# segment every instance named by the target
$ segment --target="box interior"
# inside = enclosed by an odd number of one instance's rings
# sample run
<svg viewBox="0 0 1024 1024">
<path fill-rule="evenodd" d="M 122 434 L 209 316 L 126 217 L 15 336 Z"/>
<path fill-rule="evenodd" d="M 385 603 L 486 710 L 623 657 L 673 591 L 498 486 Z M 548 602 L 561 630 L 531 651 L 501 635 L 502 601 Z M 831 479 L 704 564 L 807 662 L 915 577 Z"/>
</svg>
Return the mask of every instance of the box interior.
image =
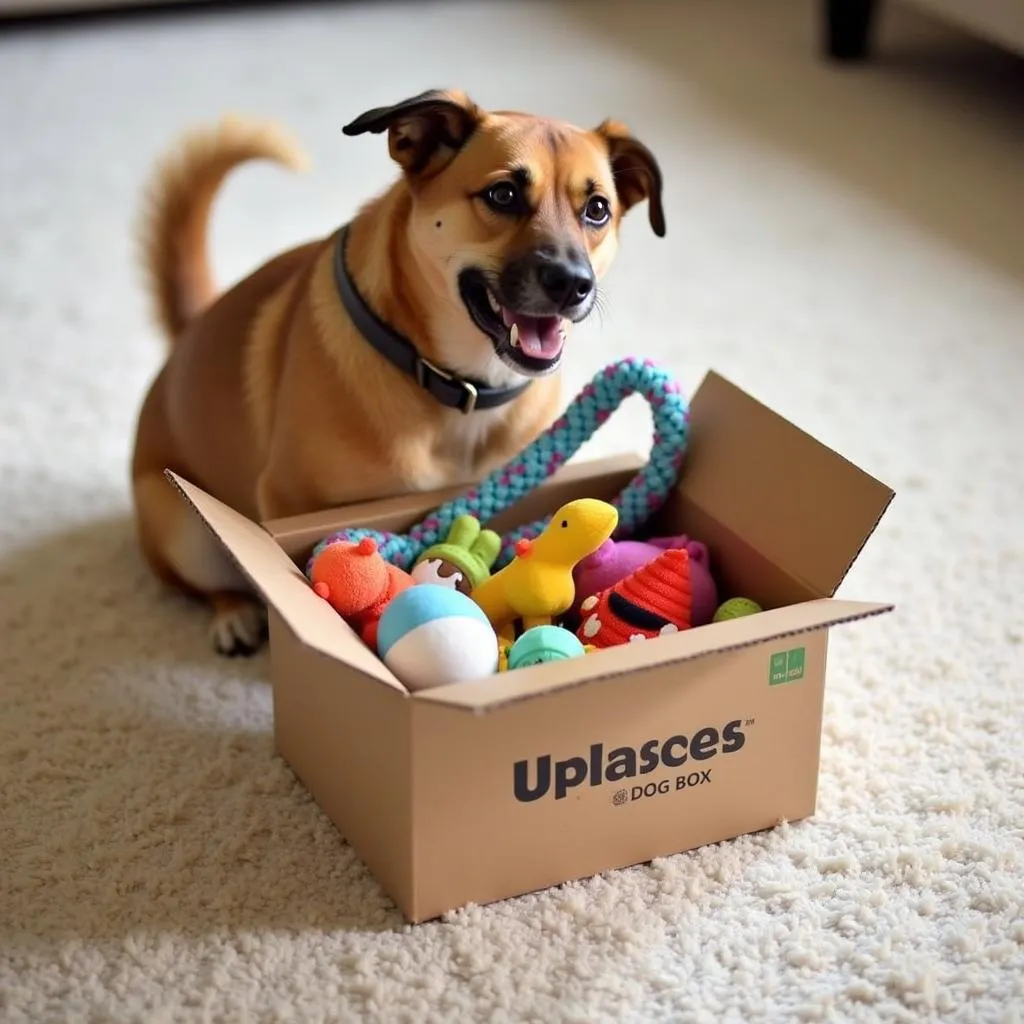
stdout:
<svg viewBox="0 0 1024 1024">
<path fill-rule="evenodd" d="M 752 597 L 766 610 L 762 614 L 692 629 L 645 644 L 605 650 L 574 662 L 520 669 L 466 686 L 443 687 L 414 694 L 413 698 L 479 708 L 665 662 L 683 660 L 890 610 L 892 606 L 830 599 L 893 497 L 891 490 L 712 371 L 708 374 L 690 402 L 690 441 L 679 484 L 669 500 L 638 537 L 685 532 L 708 545 L 721 601 L 732 596 Z M 435 507 L 462 492 L 462 487 L 431 494 L 413 494 L 255 525 L 172 473 L 168 474 L 236 559 L 242 570 L 303 643 L 404 694 L 406 689 L 334 611 L 311 591 L 301 569 L 315 544 L 329 533 L 353 525 L 403 533 Z M 644 463 L 637 455 L 567 465 L 555 477 L 487 524 L 500 532 L 549 513 L 574 497 L 614 498 Z"/>
</svg>

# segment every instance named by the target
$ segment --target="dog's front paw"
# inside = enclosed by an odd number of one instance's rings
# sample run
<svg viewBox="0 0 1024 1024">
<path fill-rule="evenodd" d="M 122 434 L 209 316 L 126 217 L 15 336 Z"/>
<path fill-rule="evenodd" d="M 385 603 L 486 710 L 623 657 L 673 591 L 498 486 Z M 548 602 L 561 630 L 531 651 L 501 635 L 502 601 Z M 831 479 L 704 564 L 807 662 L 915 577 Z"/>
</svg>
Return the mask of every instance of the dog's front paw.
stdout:
<svg viewBox="0 0 1024 1024">
<path fill-rule="evenodd" d="M 217 653 L 228 657 L 251 656 L 262 646 L 268 634 L 266 609 L 261 605 L 245 599 L 233 598 L 215 601 L 214 614 L 210 626 L 210 636 L 212 644 Z"/>
</svg>

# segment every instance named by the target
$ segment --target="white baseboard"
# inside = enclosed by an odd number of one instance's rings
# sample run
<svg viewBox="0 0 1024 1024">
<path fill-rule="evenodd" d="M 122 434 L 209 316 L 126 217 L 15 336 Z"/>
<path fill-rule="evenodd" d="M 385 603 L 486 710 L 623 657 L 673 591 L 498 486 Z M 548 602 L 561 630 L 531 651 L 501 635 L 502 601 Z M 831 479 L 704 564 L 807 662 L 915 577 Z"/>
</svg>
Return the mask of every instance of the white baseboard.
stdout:
<svg viewBox="0 0 1024 1024">
<path fill-rule="evenodd" d="M 0 18 L 8 16 L 22 17 L 37 14 L 41 15 L 108 10 L 120 7 L 141 6 L 147 3 L 147 0 L 0 0 Z M 199 0 L 161 0 L 162 3 L 195 3 Z"/>
</svg>

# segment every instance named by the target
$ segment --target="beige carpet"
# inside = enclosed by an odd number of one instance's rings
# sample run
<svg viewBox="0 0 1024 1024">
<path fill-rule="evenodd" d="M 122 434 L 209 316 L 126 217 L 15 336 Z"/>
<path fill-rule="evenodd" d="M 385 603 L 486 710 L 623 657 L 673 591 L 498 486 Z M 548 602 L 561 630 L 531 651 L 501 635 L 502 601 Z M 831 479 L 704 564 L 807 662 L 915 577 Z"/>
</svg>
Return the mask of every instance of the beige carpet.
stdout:
<svg viewBox="0 0 1024 1024">
<path fill-rule="evenodd" d="M 1024 1019 L 1024 612 L 1024 76 L 1018 61 L 903 13 L 885 19 L 879 63 L 856 71 L 820 65 L 810 2 L 634 2 L 543 7 L 473 3 L 263 8 L 257 12 L 142 19 L 0 35 L 0 804 L 0 1017 L 2 1021 L 875 1021 Z M 137 401 L 161 354 L 130 260 L 129 229 L 149 163 L 181 127 L 231 108 L 283 118 L 312 151 L 316 169 L 302 179 L 257 166 L 234 177 L 216 214 L 215 265 L 227 281 L 277 249 L 336 224 L 391 173 L 380 139 L 344 140 L 339 127 L 358 112 L 440 83 L 465 86 L 484 104 L 527 107 L 586 122 L 621 115 L 663 160 L 669 237 L 658 242 L 636 217 L 608 285 L 608 314 L 587 328 L 571 356 L 570 391 L 614 355 L 637 350 L 667 362 L 689 388 L 713 365 L 898 490 L 897 501 L 844 587 L 844 596 L 895 600 L 898 613 L 835 634 L 827 699 L 819 814 L 808 822 L 409 929 L 271 749 L 267 658 L 225 663 L 207 651 L 205 616 L 159 588 L 140 566 L 127 519 L 126 462 Z M 629 407 L 612 420 L 589 454 L 632 447 L 647 429 L 643 407 Z"/>
</svg>

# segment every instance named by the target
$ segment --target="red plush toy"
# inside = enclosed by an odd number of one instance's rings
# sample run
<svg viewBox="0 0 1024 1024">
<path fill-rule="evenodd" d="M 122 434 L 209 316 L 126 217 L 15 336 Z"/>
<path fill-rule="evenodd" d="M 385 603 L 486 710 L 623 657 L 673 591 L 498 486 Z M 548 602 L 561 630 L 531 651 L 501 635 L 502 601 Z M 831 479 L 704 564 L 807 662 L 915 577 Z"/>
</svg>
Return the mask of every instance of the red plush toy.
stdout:
<svg viewBox="0 0 1024 1024">
<path fill-rule="evenodd" d="M 414 580 L 409 574 L 385 561 L 379 554 L 373 538 L 363 538 L 358 543 L 340 542 L 330 544 L 319 553 L 312 564 L 310 575 L 314 591 L 325 600 L 358 632 L 365 643 L 375 650 L 378 622 L 386 606 L 396 595 L 414 585 Z"/>
<path fill-rule="evenodd" d="M 582 602 L 580 610 L 583 620 L 577 632 L 578 638 L 585 644 L 601 649 L 690 629 L 692 622 L 693 592 L 690 576 L 690 558 L 686 549 L 672 549 L 665 552 L 621 581 Z"/>
</svg>

